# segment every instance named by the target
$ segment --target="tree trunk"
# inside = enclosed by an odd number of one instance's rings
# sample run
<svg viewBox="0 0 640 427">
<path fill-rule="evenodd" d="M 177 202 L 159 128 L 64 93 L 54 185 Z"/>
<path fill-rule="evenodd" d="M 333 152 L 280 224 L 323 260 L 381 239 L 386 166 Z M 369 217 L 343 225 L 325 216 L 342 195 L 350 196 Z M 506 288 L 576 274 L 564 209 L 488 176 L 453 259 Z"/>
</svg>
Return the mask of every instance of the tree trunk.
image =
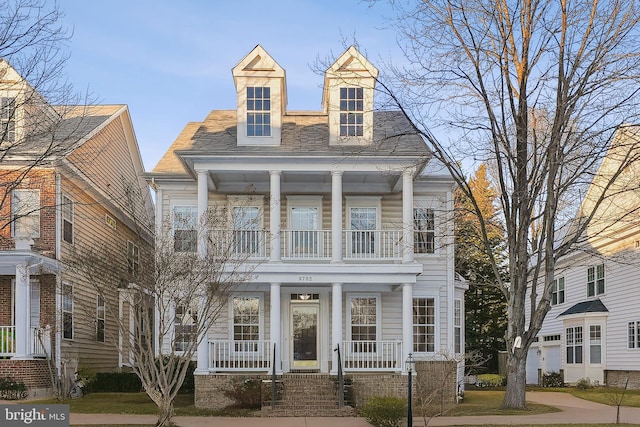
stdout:
<svg viewBox="0 0 640 427">
<path fill-rule="evenodd" d="M 508 370 L 507 377 L 507 384 L 504 399 L 501 405 L 502 409 L 526 409 L 526 362 L 527 348 L 516 349 L 514 353 L 509 353 L 509 357 L 507 363 Z"/>
<path fill-rule="evenodd" d="M 162 406 L 158 404 L 159 412 L 158 420 L 156 424 L 157 427 L 166 427 L 174 425 L 171 420 L 174 414 L 173 406 L 173 402 L 163 402 Z"/>
</svg>

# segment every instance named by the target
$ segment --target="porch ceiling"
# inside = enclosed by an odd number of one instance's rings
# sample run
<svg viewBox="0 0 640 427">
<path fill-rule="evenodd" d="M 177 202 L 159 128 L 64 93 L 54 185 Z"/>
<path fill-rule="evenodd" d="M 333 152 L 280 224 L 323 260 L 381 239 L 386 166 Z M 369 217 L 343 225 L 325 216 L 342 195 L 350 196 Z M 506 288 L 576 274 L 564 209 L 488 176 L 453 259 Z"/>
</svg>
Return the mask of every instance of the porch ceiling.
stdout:
<svg viewBox="0 0 640 427">
<path fill-rule="evenodd" d="M 53 273 L 61 270 L 59 263 L 54 259 L 35 253 L 28 251 L 0 251 L 0 275 L 16 275 L 16 265 L 25 264 L 30 265 L 30 274 L 37 274 L 41 269 L 49 273 Z"/>
</svg>

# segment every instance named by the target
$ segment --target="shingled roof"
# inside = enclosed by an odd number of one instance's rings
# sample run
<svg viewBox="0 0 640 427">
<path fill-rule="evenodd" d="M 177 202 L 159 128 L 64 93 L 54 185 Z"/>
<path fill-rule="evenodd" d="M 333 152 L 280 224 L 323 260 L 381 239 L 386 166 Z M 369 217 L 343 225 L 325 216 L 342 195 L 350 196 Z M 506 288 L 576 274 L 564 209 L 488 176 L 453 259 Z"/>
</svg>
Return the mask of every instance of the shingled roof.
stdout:
<svg viewBox="0 0 640 427">
<path fill-rule="evenodd" d="M 558 317 L 567 315 L 576 314 L 592 313 L 603 312 L 607 312 L 609 311 L 599 298 L 594 300 L 586 301 L 578 303 L 558 315 Z"/>
<path fill-rule="evenodd" d="M 237 126 L 235 110 L 215 110 L 210 113 L 203 122 L 188 124 L 153 170 L 152 173 L 185 173 L 184 167 L 177 156 L 184 154 L 209 154 L 213 156 L 231 156 L 235 157 L 260 155 L 269 156 L 347 156 L 351 155 L 366 156 L 376 156 L 419 157 L 427 155 L 429 151 L 423 140 L 413 129 L 410 123 L 400 111 L 380 111 L 374 113 L 373 143 L 365 146 L 329 146 L 329 128 L 327 115 L 321 112 L 291 112 L 283 116 L 282 138 L 280 146 L 237 146 Z"/>
</svg>

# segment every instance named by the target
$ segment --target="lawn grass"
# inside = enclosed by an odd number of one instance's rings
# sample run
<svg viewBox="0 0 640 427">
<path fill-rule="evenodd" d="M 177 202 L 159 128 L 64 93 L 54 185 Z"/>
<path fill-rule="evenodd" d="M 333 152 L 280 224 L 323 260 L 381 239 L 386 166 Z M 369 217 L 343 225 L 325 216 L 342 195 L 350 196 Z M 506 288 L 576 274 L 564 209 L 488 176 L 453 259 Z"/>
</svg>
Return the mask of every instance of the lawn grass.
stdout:
<svg viewBox="0 0 640 427">
<path fill-rule="evenodd" d="M 526 410 L 504 410 L 500 408 L 504 395 L 504 390 L 466 390 L 464 396 L 463 403 L 452 406 L 450 410 L 445 413 L 444 416 L 491 415 L 527 415 L 548 413 L 560 411 L 553 407 L 539 404 L 529 403 Z"/>
<path fill-rule="evenodd" d="M 622 406 L 635 407 L 640 407 L 640 390 L 624 390 L 618 388 L 600 387 L 596 387 L 585 390 L 581 390 L 574 387 L 548 388 L 536 387 L 528 387 L 527 390 L 545 392 L 552 391 L 569 393 L 576 397 L 587 400 L 612 406 L 615 406 L 617 401 L 621 396 L 624 391 L 624 397 L 622 401 Z"/>
</svg>

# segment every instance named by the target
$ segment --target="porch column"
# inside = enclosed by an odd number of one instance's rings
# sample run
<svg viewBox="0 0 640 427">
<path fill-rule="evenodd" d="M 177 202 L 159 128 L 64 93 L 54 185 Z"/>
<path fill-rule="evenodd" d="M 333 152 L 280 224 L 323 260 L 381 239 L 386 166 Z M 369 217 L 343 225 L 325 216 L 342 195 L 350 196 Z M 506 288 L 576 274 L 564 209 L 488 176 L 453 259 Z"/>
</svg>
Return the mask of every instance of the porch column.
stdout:
<svg viewBox="0 0 640 427">
<path fill-rule="evenodd" d="M 271 345 L 270 350 L 268 353 L 270 359 L 274 358 L 273 349 L 273 345 L 275 345 L 275 352 L 276 374 L 282 374 L 281 351 L 281 292 L 280 294 L 281 287 L 280 283 L 271 283 L 270 294 L 270 323 Z"/>
<path fill-rule="evenodd" d="M 208 204 L 208 171 L 199 171 L 197 173 L 197 212 L 198 222 L 197 226 L 198 246 L 198 254 L 201 256 L 206 256 L 207 250 L 207 243 L 206 234 L 208 230 L 208 222 L 206 217 Z"/>
<path fill-rule="evenodd" d="M 332 229 L 332 263 L 339 263 L 343 262 L 342 243 L 342 181 L 343 171 L 332 171 L 332 215 L 331 219 Z"/>
<path fill-rule="evenodd" d="M 208 373 L 209 367 L 209 354 L 208 331 L 209 325 L 205 324 L 198 336 L 197 359 L 197 364 L 196 368 L 195 373 L 203 374 Z M 206 302 L 206 298 L 202 297 L 200 304 L 200 312 L 205 314 L 205 309 L 204 305 Z"/>
<path fill-rule="evenodd" d="M 413 352 L 413 320 L 412 315 L 413 285 L 406 283 L 402 285 L 402 341 L 403 357 L 402 364 L 406 360 L 409 354 Z"/>
<path fill-rule="evenodd" d="M 403 240 L 405 244 L 403 256 L 403 263 L 410 263 L 414 261 L 413 228 L 414 228 L 413 219 L 413 169 L 405 169 L 402 174 L 402 204 L 403 208 L 402 212 L 403 228 Z"/>
<path fill-rule="evenodd" d="M 281 231 L 280 227 L 281 221 L 281 190 L 280 186 L 281 176 L 281 171 L 270 171 L 270 236 L 270 262 L 281 262 Z"/>
<path fill-rule="evenodd" d="M 26 263 L 16 265 L 15 284 L 15 355 L 12 359 L 25 359 L 29 357 L 30 349 L 30 302 L 30 278 L 29 265 Z"/>
<path fill-rule="evenodd" d="M 333 283 L 332 288 L 332 350 L 336 349 L 338 345 L 340 346 L 341 356 L 344 359 L 344 349 L 342 348 L 343 340 L 342 332 L 343 330 L 343 319 L 342 312 L 343 314 L 342 301 L 342 283 Z M 338 356 L 337 351 L 332 351 L 332 363 L 331 374 L 337 375 L 338 371 Z"/>
</svg>

